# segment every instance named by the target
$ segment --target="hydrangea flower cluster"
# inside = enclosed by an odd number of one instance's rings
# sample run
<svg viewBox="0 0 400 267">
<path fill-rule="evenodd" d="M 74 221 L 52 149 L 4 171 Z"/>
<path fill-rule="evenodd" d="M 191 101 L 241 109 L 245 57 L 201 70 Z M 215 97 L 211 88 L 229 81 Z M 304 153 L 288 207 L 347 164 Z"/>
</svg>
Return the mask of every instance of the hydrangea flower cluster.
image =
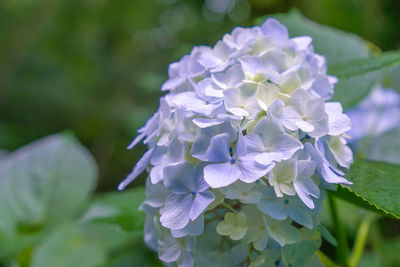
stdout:
<svg viewBox="0 0 400 267">
<path fill-rule="evenodd" d="M 355 127 L 352 128 L 347 134 L 351 137 L 350 141 L 352 143 L 366 137 L 374 137 L 395 128 L 400 127 L 400 94 L 391 89 L 376 87 L 368 96 L 355 107 L 346 112 Z"/>
<path fill-rule="evenodd" d="M 169 78 L 160 88 L 167 93 L 160 100 L 159 110 L 151 117 L 128 148 L 132 148 L 141 141 L 148 146 L 148 150 L 137 163 L 132 172 L 120 185 L 121 190 L 146 169 L 149 174 L 147 181 L 147 198 L 142 206 L 147 215 L 144 238 L 149 247 L 157 251 L 162 262 L 180 266 L 230 266 L 248 264 L 252 266 L 280 266 L 286 264 L 288 260 L 283 253 L 296 248 L 296 244 L 319 240 L 319 213 L 324 194 L 323 189 L 339 183 L 348 184 L 343 171 L 353 162 L 352 152 L 346 144 L 345 134 L 351 127 L 349 118 L 344 114 L 340 103 L 326 102 L 332 95 L 336 78 L 326 74 L 326 62 L 324 57 L 314 53 L 311 37 L 289 38 L 287 29 L 275 19 L 268 19 L 262 25 L 249 28 L 235 28 L 231 34 L 226 34 L 214 47 L 202 46 L 196 47 L 179 61 L 169 65 Z"/>
<path fill-rule="evenodd" d="M 392 89 L 376 86 L 367 97 L 356 106 L 346 112 L 352 122 L 353 128 L 347 134 L 350 136 L 349 143 L 354 153 L 356 153 L 370 160 L 390 162 L 396 164 L 400 164 L 400 142 L 398 137 L 400 136 L 400 94 Z"/>
</svg>

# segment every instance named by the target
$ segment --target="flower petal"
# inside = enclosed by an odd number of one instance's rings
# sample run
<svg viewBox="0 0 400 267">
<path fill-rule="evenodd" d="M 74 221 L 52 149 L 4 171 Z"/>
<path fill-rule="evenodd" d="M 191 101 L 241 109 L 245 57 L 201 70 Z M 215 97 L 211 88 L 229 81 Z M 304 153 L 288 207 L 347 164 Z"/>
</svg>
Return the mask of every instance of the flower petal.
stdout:
<svg viewBox="0 0 400 267">
<path fill-rule="evenodd" d="M 191 194 L 187 195 L 170 194 L 167 199 L 164 206 L 160 220 L 162 226 L 172 229 L 181 229 L 186 226 L 190 219 L 190 215 L 189 215 L 193 202 L 193 198 Z"/>
<path fill-rule="evenodd" d="M 229 153 L 230 139 L 228 133 L 223 133 L 225 134 L 220 134 L 215 136 L 211 139 L 209 148 L 208 148 L 206 153 L 207 159 L 211 162 L 225 162 L 229 161 L 231 157 Z"/>
<path fill-rule="evenodd" d="M 237 180 L 243 175 L 239 168 L 236 164 L 232 164 L 229 162 L 227 163 L 211 164 L 206 166 L 204 169 L 204 178 L 207 183 L 213 188 L 225 187 L 231 184 Z"/>
<path fill-rule="evenodd" d="M 195 220 L 214 200 L 215 199 L 215 195 L 210 191 L 206 191 L 204 192 L 196 193 L 193 202 L 190 212 L 190 216 L 191 220 Z"/>
</svg>

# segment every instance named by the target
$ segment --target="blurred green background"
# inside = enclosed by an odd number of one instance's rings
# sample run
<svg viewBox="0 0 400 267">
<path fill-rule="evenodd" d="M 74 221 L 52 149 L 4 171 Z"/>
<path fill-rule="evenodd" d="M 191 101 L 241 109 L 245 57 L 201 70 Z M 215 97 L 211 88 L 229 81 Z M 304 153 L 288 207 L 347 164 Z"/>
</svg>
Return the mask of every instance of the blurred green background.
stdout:
<svg viewBox="0 0 400 267">
<path fill-rule="evenodd" d="M 125 148 L 135 136 L 136 131 L 157 108 L 161 85 L 166 78 L 168 64 L 189 52 L 192 46 L 203 44 L 211 45 L 236 26 L 250 26 L 256 17 L 277 12 L 285 12 L 294 6 L 312 20 L 358 34 L 385 50 L 400 48 L 400 1 L 396 0 L 252 0 L 216 0 L 198 1 L 164 0 L 0 0 L 0 148 L 10 151 L 41 137 L 68 129 L 72 130 L 78 138 L 94 155 L 99 167 L 100 177 L 97 191 L 112 191 L 131 169 L 145 149 L 142 145 L 129 152 Z"/>
</svg>

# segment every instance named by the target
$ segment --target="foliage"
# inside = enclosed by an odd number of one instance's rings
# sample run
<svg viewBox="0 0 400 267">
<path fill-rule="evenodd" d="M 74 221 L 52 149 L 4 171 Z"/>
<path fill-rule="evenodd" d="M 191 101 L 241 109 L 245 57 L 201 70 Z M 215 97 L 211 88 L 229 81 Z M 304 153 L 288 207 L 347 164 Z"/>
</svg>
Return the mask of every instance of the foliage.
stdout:
<svg viewBox="0 0 400 267">
<path fill-rule="evenodd" d="M 127 1 L 79 1 L 73 4 L 67 1 L 52 1 L 42 0 L 28 5 L 26 1 L 5 1 L 1 3 L 0 20 L 5 27 L 1 29 L 0 48 L 2 76 L 0 80 L 1 144 L 3 148 L 11 149 L 36 138 L 67 127 L 72 127 L 95 155 L 102 172 L 118 181 L 132 161 L 126 152 L 121 152 L 131 134 L 155 107 L 154 99 L 159 96 L 156 91 L 164 79 L 167 62 L 184 54 L 193 43 L 208 43 L 233 25 L 222 21 L 211 28 L 212 23 L 199 23 L 197 31 L 186 25 L 180 45 L 171 52 L 158 50 L 154 55 L 132 53 L 131 36 L 138 24 L 146 27 L 155 26 L 153 12 L 160 9 L 160 4 L 154 8 L 155 0 L 146 4 L 140 3 L 140 8 Z M 136 209 L 144 198 L 143 188 L 92 196 L 97 180 L 97 169 L 93 159 L 74 137 L 63 135 L 54 135 L 7 155 L 6 151 L 0 150 L 0 266 L 158 266 L 153 253 L 142 245 L 142 229 L 144 214 Z M 290 36 L 311 35 L 317 53 L 324 54 L 329 61 L 328 72 L 339 77 L 334 100 L 341 102 L 345 108 L 350 108 L 366 96 L 376 83 L 388 84 L 399 90 L 399 67 L 399 52 L 381 52 L 379 48 L 355 35 L 313 22 L 295 10 L 274 16 L 289 28 Z M 383 235 L 376 228 L 390 221 L 386 216 L 399 216 L 399 164 L 357 159 L 346 176 L 354 185 L 339 188 L 334 196 L 349 200 L 348 202 L 336 199 L 339 214 L 349 238 L 355 239 L 356 231 L 366 212 L 362 207 L 381 215 L 372 229 L 365 257 L 361 259 L 360 266 L 398 266 L 399 232 Z M 386 152 L 398 153 L 398 129 L 385 134 L 393 143 L 380 139 L 372 140 L 380 146 L 367 152 L 377 160 L 385 160 Z M 351 13 L 346 0 L 347 19 L 358 15 L 352 22 L 337 15 L 337 8 L 328 19 L 342 20 L 332 23 L 351 28 L 360 23 L 360 14 Z M 289 246 L 285 251 L 285 263 L 297 263 L 297 255 L 292 255 Z M 337 242 L 329 233 L 320 229 L 322 235 L 333 245 Z M 326 11 L 328 4 L 316 3 L 309 6 Z M 387 39 L 380 42 L 393 49 L 397 43 Z M 307 246 L 316 246 L 311 238 Z M 333 228 L 328 219 L 327 228 Z M 345 2 L 331 1 L 337 5 Z M 329 248 L 323 247 L 329 255 Z"/>
<path fill-rule="evenodd" d="M 123 192 L 117 192 L 97 195 L 92 201 L 91 197 L 97 178 L 97 167 L 91 155 L 72 135 L 60 134 L 47 137 L 26 146 L 0 159 L 0 263 L 18 266 L 119 266 L 128 260 L 144 266 L 155 266 L 150 251 L 141 246 L 144 216 L 138 209 L 144 198 L 144 191 L 141 187 Z"/>
<path fill-rule="evenodd" d="M 348 187 L 349 190 L 366 201 L 370 204 L 375 206 L 385 212 L 398 218 L 400 218 L 400 201 L 398 196 L 400 195 L 400 165 L 393 164 L 382 162 L 378 162 L 363 160 L 356 160 L 349 171 L 345 176 L 354 183 Z"/>
</svg>

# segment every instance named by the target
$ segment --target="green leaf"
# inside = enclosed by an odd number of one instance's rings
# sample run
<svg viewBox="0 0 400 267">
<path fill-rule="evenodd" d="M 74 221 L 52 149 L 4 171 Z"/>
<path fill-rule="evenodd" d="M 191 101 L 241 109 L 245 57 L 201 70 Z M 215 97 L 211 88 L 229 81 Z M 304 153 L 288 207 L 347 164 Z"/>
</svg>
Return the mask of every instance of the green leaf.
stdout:
<svg viewBox="0 0 400 267">
<path fill-rule="evenodd" d="M 384 266 L 398 266 L 399 261 L 400 241 L 400 236 L 396 235 L 398 236 L 389 239 L 385 239 L 385 242 L 382 242 L 382 246 L 378 247 L 382 260 L 385 264 Z"/>
<path fill-rule="evenodd" d="M 345 78 L 339 78 L 338 82 L 334 88 L 335 92 L 333 97 L 330 101 L 337 101 L 341 103 L 344 109 L 347 109 L 354 106 L 360 102 L 363 98 L 367 97 L 370 92 L 374 86 L 379 84 L 382 79 L 382 74 L 380 71 L 376 71 L 365 74 L 353 77 Z"/>
<path fill-rule="evenodd" d="M 385 73 L 383 85 L 386 88 L 391 88 L 399 93 L 400 93 L 400 75 L 398 75 L 400 72 L 400 64 L 392 67 Z"/>
<path fill-rule="evenodd" d="M 53 266 L 61 267 L 78 266 L 86 266 L 84 267 L 98 266 L 106 263 L 109 256 L 112 251 L 117 251 L 125 246 L 141 237 L 141 234 L 133 233 L 129 233 L 120 230 L 112 225 L 104 225 L 82 224 L 75 223 L 61 226 L 53 230 L 47 238 L 37 246 L 32 257 L 32 267 Z"/>
<path fill-rule="evenodd" d="M 45 226 L 72 219 L 83 209 L 93 190 L 96 182 L 97 172 L 95 161 L 85 148 L 73 137 L 64 135 L 52 135 L 28 145 L 8 155 L 0 160 L 0 234 L 8 235 L 19 234 L 31 234 L 39 231 Z"/>
<path fill-rule="evenodd" d="M 315 231 L 314 232 L 310 230 L 305 228 L 300 229 L 303 241 L 288 245 L 283 246 L 282 251 L 282 259 L 286 266 L 313 266 L 309 264 L 313 259 L 315 253 L 321 245 L 321 238 L 319 232 Z"/>
<path fill-rule="evenodd" d="M 139 206 L 145 200 L 145 191 L 143 186 L 120 192 L 118 191 L 97 196 L 90 206 L 89 210 L 85 214 L 80 221 L 86 222 L 117 225 L 127 231 L 134 231 L 132 230 L 142 231 L 145 219 L 145 213 L 139 210 Z"/>
<path fill-rule="evenodd" d="M 400 165 L 392 164 L 388 163 L 356 159 L 348 172 L 347 172 L 345 177 L 354 183 L 348 187 L 349 190 L 366 201 L 370 204 L 383 211 L 400 219 Z"/>
<path fill-rule="evenodd" d="M 361 197 L 355 194 L 354 193 L 351 189 L 345 186 L 339 186 L 336 191 L 332 191 L 331 193 L 335 196 L 344 200 L 354 205 L 364 209 L 378 213 L 382 215 L 388 215 L 388 214 L 379 209 L 375 206 L 366 201 Z"/>
<path fill-rule="evenodd" d="M 332 65 L 329 69 L 329 73 L 339 78 L 347 78 L 361 75 L 378 70 L 396 65 L 400 63 L 400 51 L 396 50 L 398 51 L 393 51 L 385 52 L 377 56 L 352 60 L 348 62 L 343 63 L 336 65 Z"/>
<path fill-rule="evenodd" d="M 336 246 L 338 245 L 336 240 L 329 231 L 326 227 L 321 224 L 316 228 L 320 231 L 320 232 L 323 238 L 331 244 L 331 245 Z"/>
</svg>

